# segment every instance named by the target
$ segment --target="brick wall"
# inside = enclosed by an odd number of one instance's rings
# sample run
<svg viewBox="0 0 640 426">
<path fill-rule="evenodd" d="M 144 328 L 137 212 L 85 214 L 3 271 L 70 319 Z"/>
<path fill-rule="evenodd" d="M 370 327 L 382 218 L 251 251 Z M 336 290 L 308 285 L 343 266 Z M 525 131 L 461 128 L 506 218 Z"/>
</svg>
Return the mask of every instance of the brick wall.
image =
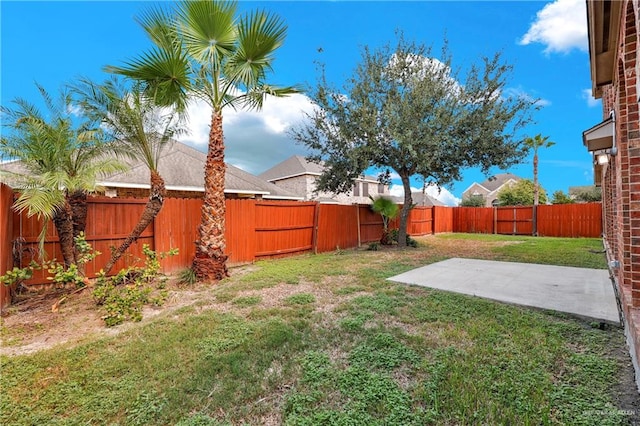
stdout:
<svg viewBox="0 0 640 426">
<path fill-rule="evenodd" d="M 612 109 L 615 113 L 615 140 L 618 155 L 612 156 L 602 175 L 604 227 L 604 233 L 608 259 L 614 263 L 611 269 L 624 318 L 626 335 L 636 372 L 636 383 L 640 388 L 640 126 L 638 98 L 638 76 L 640 69 L 638 55 L 640 25 L 638 0 L 627 0 L 623 2 L 622 15 L 618 37 L 619 45 L 614 83 L 603 90 L 603 118 L 608 118 Z"/>
</svg>

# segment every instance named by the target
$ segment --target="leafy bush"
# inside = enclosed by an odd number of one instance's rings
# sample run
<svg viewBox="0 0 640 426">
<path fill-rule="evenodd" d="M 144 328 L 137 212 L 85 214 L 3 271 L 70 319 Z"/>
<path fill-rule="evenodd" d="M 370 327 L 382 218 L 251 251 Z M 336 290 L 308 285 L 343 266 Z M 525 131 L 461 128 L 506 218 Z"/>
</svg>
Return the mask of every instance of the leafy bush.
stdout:
<svg viewBox="0 0 640 426">
<path fill-rule="evenodd" d="M 86 286 L 88 282 L 84 274 L 84 265 L 102 253 L 93 250 L 93 248 L 86 240 L 85 234 L 81 232 L 74 240 L 76 249 L 78 253 L 77 263 L 67 267 L 59 262 L 55 259 L 44 261 L 40 264 L 32 260 L 28 266 L 21 268 L 14 267 L 11 271 L 7 271 L 5 275 L 0 276 L 0 282 L 9 286 L 20 283 L 31 278 L 35 270 L 39 270 L 46 269 L 49 275 L 47 279 L 58 285 L 64 286 L 71 284 L 78 288 Z"/>
<path fill-rule="evenodd" d="M 380 243 L 378 242 L 373 242 L 369 244 L 367 250 L 372 251 L 378 251 Z"/>
<path fill-rule="evenodd" d="M 107 277 L 102 270 L 96 280 L 93 296 L 95 303 L 107 312 L 102 318 L 108 326 L 115 326 L 128 320 L 137 321 L 142 320 L 142 310 L 145 305 L 161 306 L 169 295 L 165 289 L 167 277 L 160 272 L 160 260 L 167 256 L 178 254 L 177 248 L 165 253 L 156 253 L 145 244 L 142 249 L 145 256 L 144 266 L 140 267 L 134 266 L 120 270 L 115 276 Z"/>
<path fill-rule="evenodd" d="M 409 235 L 407 233 L 406 238 L 406 246 L 409 247 L 417 248 L 418 246 L 418 242 Z M 389 235 L 393 243 L 397 244 L 398 242 L 399 234 L 399 230 L 397 229 L 394 229 L 390 230 Z"/>
</svg>

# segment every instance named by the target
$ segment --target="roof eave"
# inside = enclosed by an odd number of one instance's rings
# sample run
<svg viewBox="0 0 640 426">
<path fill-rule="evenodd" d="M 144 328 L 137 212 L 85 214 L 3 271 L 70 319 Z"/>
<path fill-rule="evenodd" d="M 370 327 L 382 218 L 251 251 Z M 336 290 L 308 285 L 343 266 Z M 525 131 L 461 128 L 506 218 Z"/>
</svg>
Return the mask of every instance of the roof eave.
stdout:
<svg viewBox="0 0 640 426">
<path fill-rule="evenodd" d="M 607 0 L 590 0 L 586 1 L 587 9 L 587 19 L 591 75 L 592 85 L 592 93 L 595 98 L 601 98 L 603 87 L 613 82 L 615 74 L 617 47 L 622 9 L 622 2 Z"/>
</svg>

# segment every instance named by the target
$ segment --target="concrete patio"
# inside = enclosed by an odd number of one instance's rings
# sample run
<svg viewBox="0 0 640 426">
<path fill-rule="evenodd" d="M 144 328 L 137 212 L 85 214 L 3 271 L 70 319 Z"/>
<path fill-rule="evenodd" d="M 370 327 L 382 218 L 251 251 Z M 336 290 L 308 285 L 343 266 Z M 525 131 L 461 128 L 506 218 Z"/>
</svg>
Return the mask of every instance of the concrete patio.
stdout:
<svg viewBox="0 0 640 426">
<path fill-rule="evenodd" d="M 389 278 L 390 281 L 416 285 L 475 296 L 518 305 L 527 306 L 563 312 L 593 320 L 616 324 L 620 324 L 618 309 L 612 284 L 607 270 L 520 263 L 491 261 L 472 259 L 454 258 L 422 267 Z"/>
</svg>

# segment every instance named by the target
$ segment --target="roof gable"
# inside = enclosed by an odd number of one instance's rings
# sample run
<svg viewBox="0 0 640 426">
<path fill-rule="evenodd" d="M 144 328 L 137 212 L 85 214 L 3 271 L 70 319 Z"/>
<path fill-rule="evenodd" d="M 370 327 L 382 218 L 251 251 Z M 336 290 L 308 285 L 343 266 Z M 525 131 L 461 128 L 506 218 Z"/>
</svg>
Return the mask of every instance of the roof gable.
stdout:
<svg viewBox="0 0 640 426">
<path fill-rule="evenodd" d="M 510 180 L 517 181 L 521 180 L 521 178 L 513 174 L 509 173 L 504 173 L 500 174 L 497 174 L 481 183 L 482 186 L 492 192 L 498 189 Z"/>
<path fill-rule="evenodd" d="M 324 163 L 318 164 L 309 161 L 305 158 L 299 155 L 294 155 L 279 163 L 257 176 L 268 181 L 272 181 L 307 174 L 319 176 L 324 170 Z"/>
</svg>

